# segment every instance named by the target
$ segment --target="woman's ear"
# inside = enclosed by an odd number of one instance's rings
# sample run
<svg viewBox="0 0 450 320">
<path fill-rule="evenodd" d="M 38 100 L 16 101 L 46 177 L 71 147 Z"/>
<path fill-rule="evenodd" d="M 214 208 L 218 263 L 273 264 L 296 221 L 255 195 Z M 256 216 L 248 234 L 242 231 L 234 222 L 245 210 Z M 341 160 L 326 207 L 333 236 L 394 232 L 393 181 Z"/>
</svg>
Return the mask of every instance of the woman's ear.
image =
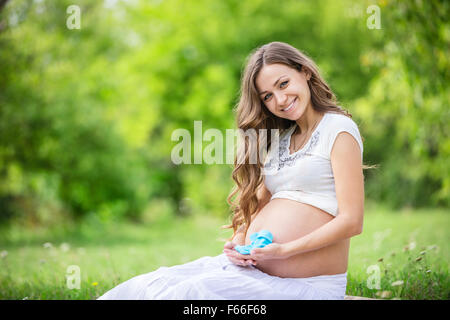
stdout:
<svg viewBox="0 0 450 320">
<path fill-rule="evenodd" d="M 306 75 L 305 76 L 306 80 L 309 81 L 312 75 L 310 71 L 311 70 L 309 70 L 305 68 L 304 67 L 302 72 Z"/>
</svg>

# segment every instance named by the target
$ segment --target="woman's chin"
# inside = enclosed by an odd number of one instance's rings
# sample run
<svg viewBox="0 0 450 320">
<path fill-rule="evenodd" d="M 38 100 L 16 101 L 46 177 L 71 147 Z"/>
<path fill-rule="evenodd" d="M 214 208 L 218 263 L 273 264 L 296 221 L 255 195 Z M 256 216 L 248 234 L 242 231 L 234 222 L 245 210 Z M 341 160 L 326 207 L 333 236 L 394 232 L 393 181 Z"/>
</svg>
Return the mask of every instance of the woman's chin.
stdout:
<svg viewBox="0 0 450 320">
<path fill-rule="evenodd" d="M 302 116 L 303 113 L 298 110 L 298 107 L 296 107 L 294 111 L 293 109 L 292 112 L 287 113 L 283 115 L 283 118 L 296 121 L 298 119 Z"/>
</svg>

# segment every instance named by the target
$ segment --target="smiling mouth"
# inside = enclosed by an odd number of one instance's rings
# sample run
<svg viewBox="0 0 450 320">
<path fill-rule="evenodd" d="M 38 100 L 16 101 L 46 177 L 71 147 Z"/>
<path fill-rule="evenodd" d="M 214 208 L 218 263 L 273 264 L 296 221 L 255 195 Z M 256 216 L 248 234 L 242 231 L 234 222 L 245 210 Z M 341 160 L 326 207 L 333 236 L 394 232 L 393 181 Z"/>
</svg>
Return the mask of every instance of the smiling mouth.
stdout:
<svg viewBox="0 0 450 320">
<path fill-rule="evenodd" d="M 296 97 L 287 108 L 281 110 L 285 112 L 286 112 L 292 109 L 294 105 L 295 101 L 296 103 L 297 98 L 298 97 Z"/>
</svg>

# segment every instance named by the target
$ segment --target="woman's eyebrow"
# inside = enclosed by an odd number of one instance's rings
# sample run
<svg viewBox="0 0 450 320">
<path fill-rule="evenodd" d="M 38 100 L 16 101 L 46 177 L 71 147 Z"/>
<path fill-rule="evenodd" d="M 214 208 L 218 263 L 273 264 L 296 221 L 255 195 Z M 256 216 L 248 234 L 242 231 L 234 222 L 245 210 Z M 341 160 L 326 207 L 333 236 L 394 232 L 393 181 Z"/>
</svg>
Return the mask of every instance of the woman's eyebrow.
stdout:
<svg viewBox="0 0 450 320">
<path fill-rule="evenodd" d="M 283 75 L 281 76 L 277 79 L 273 85 L 273 87 L 275 87 L 279 80 L 284 76 L 285 76 L 287 75 Z M 260 92 L 259 95 L 260 95 L 267 92 L 268 91 L 262 91 L 264 92 Z"/>
</svg>

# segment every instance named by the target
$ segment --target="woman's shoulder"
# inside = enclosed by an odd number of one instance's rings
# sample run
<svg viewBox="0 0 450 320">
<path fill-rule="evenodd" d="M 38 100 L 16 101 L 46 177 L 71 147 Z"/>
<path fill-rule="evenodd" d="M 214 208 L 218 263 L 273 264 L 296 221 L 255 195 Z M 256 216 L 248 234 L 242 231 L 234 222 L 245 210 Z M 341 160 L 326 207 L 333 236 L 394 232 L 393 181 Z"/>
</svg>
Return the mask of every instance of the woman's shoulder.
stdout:
<svg viewBox="0 0 450 320">
<path fill-rule="evenodd" d="M 326 115 L 328 116 L 328 120 L 325 126 L 325 135 L 324 144 L 326 144 L 326 155 L 329 157 L 334 143 L 339 133 L 344 132 L 344 131 L 349 133 L 355 138 L 359 145 L 362 153 L 363 149 L 363 143 L 362 139 L 357 123 L 350 117 L 344 114 L 338 113 L 330 112 Z"/>
<path fill-rule="evenodd" d="M 358 124 L 351 117 L 341 113 L 331 112 L 327 112 L 327 116 L 328 120 L 326 127 L 330 128 L 331 129 L 338 129 L 344 127 L 344 128 L 351 127 L 357 129 L 358 129 Z"/>
</svg>

